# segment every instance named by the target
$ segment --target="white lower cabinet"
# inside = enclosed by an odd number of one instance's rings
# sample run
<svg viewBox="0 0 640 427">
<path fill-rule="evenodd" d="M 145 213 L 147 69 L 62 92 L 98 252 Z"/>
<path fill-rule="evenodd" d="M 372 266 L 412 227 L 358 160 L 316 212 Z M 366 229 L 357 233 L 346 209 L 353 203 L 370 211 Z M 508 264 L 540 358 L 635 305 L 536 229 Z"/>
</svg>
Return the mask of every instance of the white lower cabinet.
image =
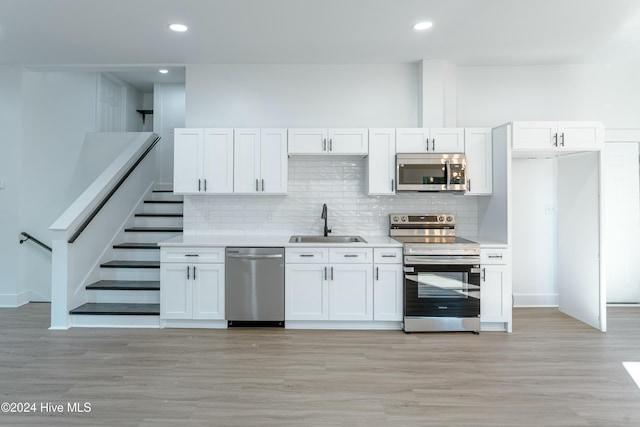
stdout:
<svg viewBox="0 0 640 427">
<path fill-rule="evenodd" d="M 402 248 L 374 248 L 374 320 L 379 321 L 401 321 L 403 317 L 403 285 Z"/>
<path fill-rule="evenodd" d="M 481 246 L 481 321 L 483 330 L 491 329 L 492 325 L 508 332 L 512 331 L 512 296 L 511 269 L 509 257 L 509 252 L 507 248 Z"/>
<path fill-rule="evenodd" d="M 197 249 L 186 248 L 179 250 L 161 248 L 160 290 L 160 316 L 162 320 L 224 320 L 225 316 L 224 310 L 225 270 L 224 263 L 199 262 L 200 256 L 203 258 L 211 256 L 212 250 L 207 248 L 207 254 L 200 254 Z M 224 260 L 224 248 L 217 248 L 221 253 L 217 258 Z M 179 257 L 181 250 L 183 260 Z"/>
<path fill-rule="evenodd" d="M 329 283 L 329 320 L 373 320 L 373 289 L 371 264 L 338 264 L 330 266 Z"/>
<path fill-rule="evenodd" d="M 328 301 L 329 299 L 329 288 L 327 278 L 328 274 L 326 265 L 322 264 L 291 264 L 287 263 L 285 269 L 285 320 L 329 320 L 329 314 Z"/>
<path fill-rule="evenodd" d="M 341 248 L 287 248 L 285 275 L 285 321 L 395 321 L 400 321 L 402 316 L 402 268 L 401 264 L 402 260 L 400 248 L 392 248 L 382 262 L 374 265 L 374 248 Z M 374 270 L 377 275 L 374 280 Z"/>
</svg>

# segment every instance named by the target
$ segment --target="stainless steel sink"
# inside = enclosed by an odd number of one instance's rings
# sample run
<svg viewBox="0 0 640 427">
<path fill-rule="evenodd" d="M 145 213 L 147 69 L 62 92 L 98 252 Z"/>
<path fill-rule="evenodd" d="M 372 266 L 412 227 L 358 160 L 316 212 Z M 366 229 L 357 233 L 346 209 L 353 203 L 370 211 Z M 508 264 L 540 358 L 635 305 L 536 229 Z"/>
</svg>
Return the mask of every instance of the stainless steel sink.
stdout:
<svg viewBox="0 0 640 427">
<path fill-rule="evenodd" d="M 362 243 L 366 243 L 366 240 L 359 236 L 317 236 L 309 235 L 307 236 L 292 236 L 289 241 L 291 243 L 356 243 L 360 242 Z"/>
</svg>

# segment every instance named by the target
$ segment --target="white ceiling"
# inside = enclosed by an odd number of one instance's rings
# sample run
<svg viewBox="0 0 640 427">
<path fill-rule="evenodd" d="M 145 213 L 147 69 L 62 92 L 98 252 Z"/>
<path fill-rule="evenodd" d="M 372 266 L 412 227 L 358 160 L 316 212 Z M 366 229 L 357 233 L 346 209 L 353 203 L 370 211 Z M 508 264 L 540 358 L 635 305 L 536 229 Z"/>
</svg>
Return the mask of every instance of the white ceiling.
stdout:
<svg viewBox="0 0 640 427">
<path fill-rule="evenodd" d="M 127 65 L 127 74 L 137 66 L 144 66 L 148 76 L 157 77 L 157 65 L 178 66 L 190 63 L 330 63 L 405 63 L 428 59 L 443 59 L 458 65 L 502 65 L 640 62 L 640 0 L 103 0 L 0 0 L 0 64 L 20 64 L 39 67 L 85 65 L 108 67 Z M 187 33 L 173 33 L 166 28 L 172 21 L 187 24 L 190 29 Z M 412 24 L 423 20 L 433 21 L 433 28 L 423 32 L 413 31 Z"/>
</svg>

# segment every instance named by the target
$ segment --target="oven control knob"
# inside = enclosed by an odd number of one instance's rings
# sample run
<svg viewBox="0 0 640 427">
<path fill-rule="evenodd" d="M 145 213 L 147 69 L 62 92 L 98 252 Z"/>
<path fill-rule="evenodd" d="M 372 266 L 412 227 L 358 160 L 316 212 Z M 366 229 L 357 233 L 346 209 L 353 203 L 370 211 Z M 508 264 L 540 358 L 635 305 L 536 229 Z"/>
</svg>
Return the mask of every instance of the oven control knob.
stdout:
<svg viewBox="0 0 640 427">
<path fill-rule="evenodd" d="M 443 216 L 439 216 L 438 219 L 439 222 L 443 222 L 445 221 L 445 217 Z"/>
<path fill-rule="evenodd" d="M 408 216 L 402 216 L 401 219 L 402 222 L 406 222 L 408 220 L 407 217 Z"/>
<path fill-rule="evenodd" d="M 398 216 L 394 216 L 393 218 L 393 222 L 397 222 L 399 221 L 399 217 Z"/>
<path fill-rule="evenodd" d="M 447 222 L 453 222 L 453 217 L 451 216 L 447 216 Z"/>
</svg>

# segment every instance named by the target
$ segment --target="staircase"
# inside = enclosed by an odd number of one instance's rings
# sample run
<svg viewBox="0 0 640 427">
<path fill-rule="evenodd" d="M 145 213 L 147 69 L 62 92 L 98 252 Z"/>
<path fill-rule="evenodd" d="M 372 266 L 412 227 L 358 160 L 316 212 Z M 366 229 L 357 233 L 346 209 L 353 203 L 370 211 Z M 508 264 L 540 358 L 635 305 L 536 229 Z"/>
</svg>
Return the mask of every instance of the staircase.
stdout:
<svg viewBox="0 0 640 427">
<path fill-rule="evenodd" d="M 157 243 L 182 233 L 183 207 L 182 196 L 177 196 L 169 189 L 155 189 L 144 202 L 142 212 L 135 214 L 131 226 L 124 229 L 124 241 L 113 245 L 113 259 L 100 265 L 100 280 L 86 286 L 90 301 L 69 311 L 73 326 L 158 327 L 160 310 L 160 251 Z"/>
</svg>

